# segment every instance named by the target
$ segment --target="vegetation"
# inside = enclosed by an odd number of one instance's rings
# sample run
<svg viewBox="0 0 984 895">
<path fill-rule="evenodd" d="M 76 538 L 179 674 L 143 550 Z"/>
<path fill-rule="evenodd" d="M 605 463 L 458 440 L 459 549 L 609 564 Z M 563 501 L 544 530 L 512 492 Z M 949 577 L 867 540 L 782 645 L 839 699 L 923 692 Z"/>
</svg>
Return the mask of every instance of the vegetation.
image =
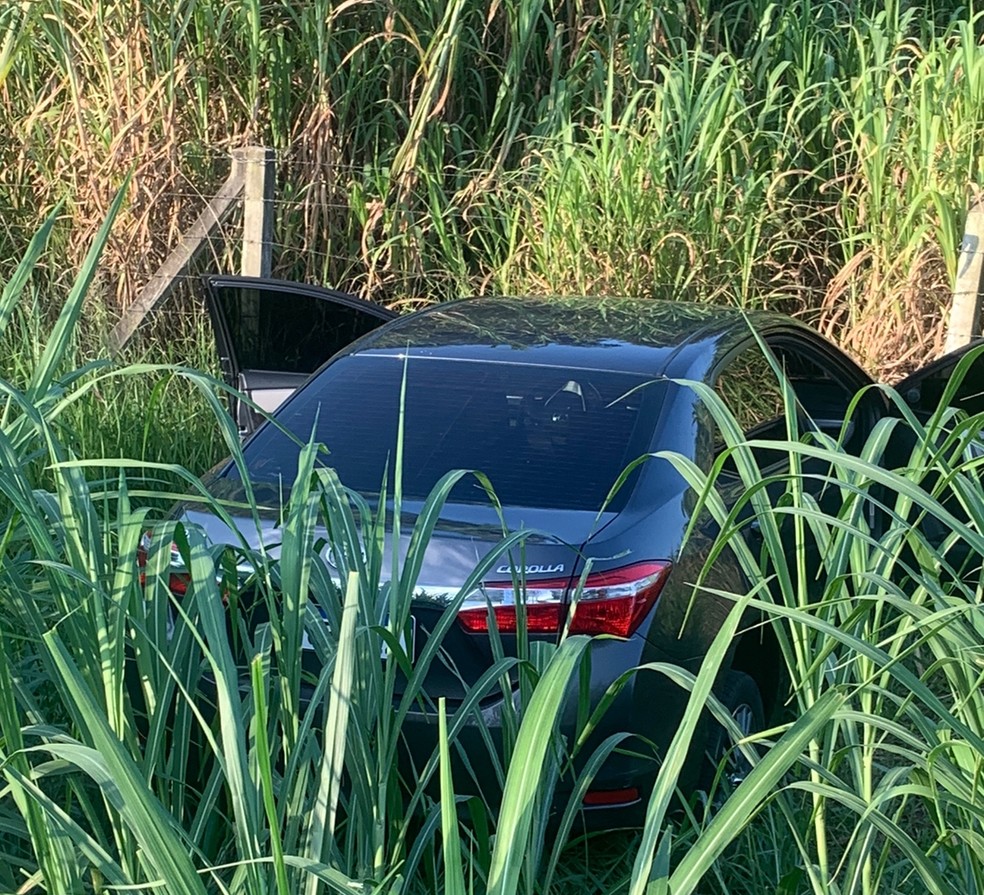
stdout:
<svg viewBox="0 0 984 895">
<path fill-rule="evenodd" d="M 7 4 L 0 13 L 0 127 L 4 131 L 0 264 L 10 265 L 57 200 L 67 203 L 55 235 L 48 278 L 55 283 L 80 262 L 86 235 L 94 232 L 126 174 L 133 173 L 126 202 L 107 248 L 98 297 L 109 319 L 132 297 L 224 174 L 230 149 L 249 140 L 273 145 L 280 158 L 276 272 L 354 290 L 395 305 L 477 292 L 669 295 L 782 306 L 807 313 L 872 367 L 895 375 L 939 348 L 939 320 L 953 277 L 968 195 L 983 185 L 984 71 L 979 15 L 966 3 L 838 2 L 739 0 L 728 4 L 517 0 L 498 2 L 304 3 L 138 2 L 127 5 L 34 0 Z M 222 241 L 210 266 L 228 266 L 234 248 Z M 169 341 L 183 328 L 172 320 L 161 331 Z"/>
<path fill-rule="evenodd" d="M 282 559 L 257 549 L 212 547 L 195 529 L 159 520 L 132 499 L 124 461 L 78 458 L 66 443 L 65 410 L 89 399 L 107 377 L 146 376 L 147 368 L 70 367 L 72 332 L 94 275 L 108 222 L 97 239 L 34 367 L 18 382 L 5 382 L 0 441 L 0 596 L 6 609 L 0 654 L 1 885 L 9 891 L 80 892 L 132 888 L 171 892 L 361 892 L 536 893 L 598 888 L 592 841 L 564 850 L 580 805 L 563 805 L 558 838 L 545 840 L 551 795 L 563 775 L 584 788 L 618 738 L 570 765 L 593 720 L 588 718 L 577 742 L 558 743 L 557 714 L 576 677 L 587 639 L 569 636 L 556 647 L 523 642 L 514 657 L 503 653 L 454 710 L 430 701 L 420 682 L 437 655 L 440 630 L 411 666 L 401 644 L 420 555 L 444 498 L 462 471 L 442 478 L 415 524 L 413 546 L 402 562 L 384 550 L 384 519 L 314 462 L 315 446 L 303 448 L 296 484 L 282 513 Z M 740 594 L 696 677 L 663 663 L 634 672 L 664 674 L 692 692 L 690 711 L 662 760 L 643 831 L 626 842 L 600 887 L 607 892 L 981 892 L 981 775 L 984 756 L 979 660 L 984 508 L 979 485 L 981 424 L 944 406 L 923 423 L 896 396 L 901 419 L 876 426 L 858 458 L 824 434 L 797 439 L 796 405 L 787 394 L 790 439 L 767 447 L 789 451 L 791 469 L 779 500 L 756 464 L 756 450 L 714 392 L 698 385 L 732 452 L 708 471 L 668 454 L 721 528 L 714 550 L 734 549 L 754 587 Z M 759 607 L 778 635 L 791 682 L 789 719 L 737 744 L 754 768 L 733 791 L 709 796 L 713 811 L 673 792 L 704 704 L 737 732 L 710 690 L 746 606 Z M 521 703 L 506 700 L 505 743 L 487 758 L 501 768 L 502 798 L 455 799 L 455 745 L 465 725 L 483 724 L 478 700 L 502 688 L 510 670 L 519 675 Z M 409 775 L 399 762 L 401 728 L 410 710 L 434 712 L 441 738 L 429 760 Z M 727 511 L 714 487 L 717 475 L 740 474 L 765 546 L 754 556 L 740 535 L 745 506 Z M 50 220 L 1 293 L 0 323 L 7 326 L 39 259 Z M 237 434 L 204 373 L 173 369 L 203 393 L 229 452 L 241 462 Z M 909 434 L 915 446 L 902 469 L 881 466 L 890 438 Z M 252 629 L 236 620 L 246 592 L 268 608 L 269 621 Z M 518 532 L 476 568 L 458 595 L 459 601 L 522 534 Z M 170 597 L 172 548 L 190 573 L 183 599 Z M 808 496 L 804 481 L 817 476 L 841 497 L 822 508 Z M 173 463 L 167 469 L 220 516 L 224 507 L 201 491 L 194 476 Z M 307 678 L 294 660 L 305 634 L 315 647 L 319 669 Z M 328 531 L 344 581 L 329 577 L 317 531 Z M 805 558 L 811 540 L 824 557 L 819 592 Z M 140 581 L 137 552 L 148 525 L 153 532 Z M 117 476 L 91 484 L 84 471 L 114 466 Z M 394 686 L 401 669 L 410 680 L 402 695 Z M 252 570 L 248 589 L 238 586 L 242 567 Z M 451 605 L 441 625 L 452 625 L 457 606 Z M 784 549 L 791 528 L 799 547 Z"/>
<path fill-rule="evenodd" d="M 278 149 L 280 186 L 277 270 L 402 304 L 469 292 L 624 293 L 776 305 L 803 312 L 888 376 L 934 352 L 969 192 L 982 186 L 984 75 L 979 16 L 965 4 L 733 3 L 553 2 L 453 3 L 81 3 L 29 0 L 0 7 L 0 283 L 0 636 L 0 887 L 7 891 L 364 892 L 962 892 L 984 891 L 980 658 L 984 517 L 976 420 L 944 408 L 920 421 L 892 394 L 903 419 L 876 427 L 858 458 L 824 435 L 783 443 L 793 470 L 777 484 L 764 477 L 728 411 L 707 393 L 765 539 L 761 556 L 750 553 L 714 488 L 722 469 L 698 470 L 671 456 L 757 586 L 733 597 L 736 609 L 696 679 L 668 666 L 638 672 L 670 675 L 703 705 L 742 606 L 760 606 L 779 636 L 791 682 L 788 718 L 740 747 L 756 769 L 711 812 L 673 790 L 694 730 L 685 724 L 664 760 L 641 834 L 548 846 L 543 834 L 552 786 L 574 772 L 556 747 L 556 711 L 585 649 L 582 638 L 502 656 L 459 708 L 430 704 L 418 681 L 400 698 L 395 686 L 415 556 L 401 566 L 379 546 L 380 519 L 308 459 L 284 513 L 285 561 L 246 548 L 224 552 L 156 515 L 174 490 L 197 492 L 196 475 L 239 444 L 218 399 L 208 338 L 189 302 L 152 323 L 123 366 L 102 361 L 101 336 L 222 176 L 229 148 L 257 139 Z M 475 705 L 514 669 L 524 700 L 510 718 L 501 769 L 503 800 L 461 800 L 455 744 Z M 404 713 L 420 703 L 442 720 L 441 746 L 412 779 L 394 763 Z M 279 609 L 256 631 L 225 623 L 237 561 L 254 568 L 252 590 Z M 328 578 L 313 530 L 328 528 L 351 574 L 341 587 Z M 309 706 L 293 656 L 306 633 L 322 662 Z M 174 605 L 166 587 L 172 540 L 192 572 L 187 598 Z M 820 581 L 779 535 L 790 529 L 824 556 Z M 892 437 L 915 444 L 903 467 L 881 467 Z M 805 492 L 804 476 L 823 478 L 836 498 L 820 508 Z M 134 557 L 146 529 L 156 531 L 141 587 Z M 546 757 L 533 800 L 529 758 Z M 235 248 L 216 245 L 216 265 L 231 265 Z M 605 758 L 581 754 L 581 775 Z M 578 805 L 562 806 L 574 830 Z M 438 510 L 448 478 L 428 504 Z"/>
</svg>

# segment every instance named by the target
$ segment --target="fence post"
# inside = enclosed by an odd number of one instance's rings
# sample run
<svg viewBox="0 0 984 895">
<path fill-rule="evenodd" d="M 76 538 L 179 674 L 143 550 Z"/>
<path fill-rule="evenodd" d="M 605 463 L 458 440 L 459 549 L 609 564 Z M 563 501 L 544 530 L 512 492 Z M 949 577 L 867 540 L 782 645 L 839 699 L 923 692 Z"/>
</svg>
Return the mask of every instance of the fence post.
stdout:
<svg viewBox="0 0 984 895">
<path fill-rule="evenodd" d="M 269 277 L 271 273 L 274 219 L 275 159 L 274 151 L 268 147 L 251 146 L 235 152 L 242 163 L 245 175 L 244 188 L 243 239 L 241 261 L 241 275 L 254 277 Z"/>
<path fill-rule="evenodd" d="M 944 351 L 948 353 L 962 347 L 981 334 L 981 305 L 984 270 L 984 198 L 977 196 L 970 203 L 962 242 L 948 323 Z"/>
<path fill-rule="evenodd" d="M 244 175 L 242 163 L 234 156 L 228 178 L 195 221 L 182 236 L 178 245 L 168 256 L 124 313 L 110 334 L 108 341 L 108 348 L 112 354 L 117 354 L 130 339 L 146 316 L 163 304 L 181 278 L 185 276 L 195 261 L 209 246 L 210 237 L 230 215 L 241 199 L 244 188 Z"/>
</svg>

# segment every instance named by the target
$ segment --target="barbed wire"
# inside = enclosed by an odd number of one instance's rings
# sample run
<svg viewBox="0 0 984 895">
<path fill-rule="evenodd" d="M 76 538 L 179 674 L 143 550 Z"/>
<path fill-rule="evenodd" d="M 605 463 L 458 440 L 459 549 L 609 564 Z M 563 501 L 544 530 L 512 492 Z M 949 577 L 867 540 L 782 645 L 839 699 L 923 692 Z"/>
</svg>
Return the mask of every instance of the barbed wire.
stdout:
<svg viewBox="0 0 984 895">
<path fill-rule="evenodd" d="M 435 282 L 450 285 L 462 284 L 470 280 L 482 280 L 482 276 L 464 277 L 438 270 L 409 274 L 390 271 L 377 275 L 381 285 L 390 289 L 401 284 L 418 286 L 423 282 Z M 806 296 L 823 297 L 829 294 L 829 289 L 823 286 L 790 283 L 784 291 L 777 291 L 772 286 L 767 297 L 776 300 L 792 300 Z M 211 276 L 238 276 L 237 272 L 211 270 L 198 273 L 186 273 L 171 277 L 150 276 L 144 283 L 148 284 L 165 279 L 184 284 L 191 284 L 196 290 L 200 288 L 204 278 Z M 696 289 L 692 284 L 671 281 L 655 280 L 649 281 L 640 276 L 645 283 L 645 291 L 675 291 L 690 294 Z M 365 272 L 356 276 L 315 284 L 361 293 L 368 277 Z M 973 296 L 978 293 L 973 290 L 952 291 L 947 289 L 945 294 L 956 297 Z M 403 289 L 408 294 L 419 294 L 419 289 Z M 762 282 L 754 284 L 764 289 L 772 284 Z M 576 294 L 571 292 L 557 292 L 558 296 Z M 940 291 L 927 286 L 923 291 Z M 283 279 L 274 274 L 269 279 Z M 473 290 L 461 294 L 474 295 Z M 644 297 L 644 293 L 633 294 Z"/>
<path fill-rule="evenodd" d="M 335 158 L 328 162 L 303 157 L 305 150 L 300 148 L 278 149 L 276 147 L 252 145 L 224 149 L 216 148 L 212 153 L 196 152 L 183 152 L 179 154 L 178 161 L 183 162 L 195 161 L 213 163 L 220 161 L 230 163 L 237 157 L 236 153 L 249 148 L 262 148 L 270 154 L 270 159 L 278 163 L 317 168 L 346 168 L 354 170 L 379 170 L 370 165 L 358 165 L 352 162 Z M 559 151 L 567 152 L 588 147 L 590 143 L 573 141 L 565 142 L 556 141 L 542 142 L 530 136 L 520 136 L 513 141 L 514 145 L 526 147 L 527 155 L 535 159 L 545 157 L 548 152 Z M 499 155 L 498 148 L 494 151 L 477 149 L 465 154 L 478 158 L 493 159 Z M 463 166 L 457 170 L 486 171 L 489 167 L 477 164 L 472 166 Z M 792 168 L 781 174 L 812 173 L 807 169 Z M 339 152 L 329 149 L 328 154 L 335 156 Z"/>
<path fill-rule="evenodd" d="M 352 209 L 352 202 L 332 202 L 321 199 L 315 200 L 302 195 L 287 197 L 275 197 L 265 200 L 275 206 L 299 209 L 315 208 L 350 213 Z M 819 211 L 836 212 L 840 202 L 857 198 L 852 196 L 839 200 L 828 200 L 789 196 L 769 200 L 774 203 L 782 203 L 779 210 L 790 211 L 802 206 L 809 206 Z M 165 190 L 154 194 L 155 203 L 165 199 L 207 203 L 216 197 L 217 193 L 194 190 L 186 191 Z M 707 195 L 712 191 L 694 188 L 677 188 L 666 192 L 675 196 L 692 198 Z M 461 214 L 481 207 L 482 202 L 472 201 L 458 206 Z M 368 201 L 386 202 L 387 196 L 377 196 Z M 451 191 L 447 197 L 453 203 L 456 191 Z M 448 209 L 440 209 L 440 214 L 447 214 Z M 0 181 L 0 190 L 4 187 L 4 183 Z M 653 187 L 652 191 L 659 191 L 659 187 Z M 421 193 L 426 192 L 425 188 L 421 186 Z M 412 193 L 410 199 L 416 198 Z"/>
<path fill-rule="evenodd" d="M 396 270 L 383 265 L 374 270 L 374 258 L 360 250 L 349 253 L 333 248 L 339 243 L 348 244 L 366 232 L 366 224 L 355 217 L 352 202 L 339 197 L 353 180 L 376 186 L 382 194 L 361 199 L 366 204 L 376 203 L 386 215 L 406 213 L 418 222 L 431 217 L 465 225 L 467 233 L 496 231 L 482 226 L 484 193 L 494 191 L 496 181 L 505 180 L 524 190 L 524 184 L 535 182 L 539 169 L 502 171 L 480 166 L 448 167 L 439 172 L 405 171 L 395 178 L 376 166 L 334 161 L 326 162 L 301 158 L 292 152 L 273 151 L 274 164 L 293 173 L 289 179 L 281 175 L 281 190 L 294 190 L 294 195 L 280 193 L 267 200 L 281 220 L 313 214 L 323 219 L 321 232 L 296 244 L 244 237 L 238 223 L 221 227 L 215 232 L 194 239 L 212 256 L 197 260 L 195 270 L 232 267 L 237 253 L 245 249 L 271 249 L 277 271 L 303 270 L 309 277 L 313 268 L 335 272 L 335 285 L 368 295 L 381 291 L 415 296 L 454 289 L 469 283 L 491 283 L 494 273 L 490 265 L 457 272 L 434 267 L 427 257 L 428 233 L 379 239 L 372 249 L 379 259 L 390 249 L 412 251 L 420 269 Z M 669 202 L 724 196 L 724 209 L 761 198 L 784 214 L 799 208 L 814 209 L 807 215 L 836 214 L 846 197 L 832 191 L 829 197 L 797 195 L 796 171 L 780 172 L 767 184 L 734 179 L 705 186 L 669 187 L 654 181 L 644 188 Z M 830 285 L 791 281 L 780 285 L 778 293 L 773 277 L 752 278 L 751 290 L 780 298 L 815 300 L 829 296 Z M 189 186 L 153 192 L 156 204 L 192 206 L 209 203 L 218 185 L 210 191 L 194 189 L 192 175 L 180 171 L 176 177 Z M 173 275 L 159 273 L 142 274 L 129 266 L 130 295 L 162 281 L 199 285 L 201 274 L 192 272 Z M 648 280 L 644 272 L 633 278 L 649 292 L 679 291 L 691 294 L 701 286 L 677 281 Z M 216 149 L 214 153 L 184 154 L 182 164 L 191 159 L 210 162 L 216 169 L 232 166 L 233 153 Z M 435 177 L 446 185 L 443 198 L 449 207 L 433 208 L 428 190 Z M 183 233 L 174 244 L 143 256 L 147 265 L 187 244 L 189 237 Z M 984 254 L 984 248 L 961 248 L 959 265 Z M 601 269 L 586 281 L 618 281 L 617 273 Z M 956 298 L 978 294 L 972 289 L 945 290 Z M 22 187 L 21 182 L 0 178 L 0 189 Z M 477 195 L 474 186 L 482 181 L 493 185 Z M 399 190 L 406 191 L 399 205 L 389 197 Z M 815 191 L 824 188 L 807 173 L 800 179 L 812 181 Z M 331 217 L 345 220 L 333 233 Z M 310 181 L 299 182 L 298 173 L 311 173 Z M 655 248 L 663 234 L 654 232 L 651 240 Z M 941 292 L 945 287 L 933 284 L 927 291 Z M 736 272 L 742 267 L 736 260 L 732 269 Z M 197 209 L 187 208 L 189 220 Z M 713 291 L 715 283 L 702 284 Z"/>
<path fill-rule="evenodd" d="M 452 199 L 456 192 L 467 191 L 475 182 L 504 180 L 517 182 L 536 181 L 539 170 L 534 168 L 527 172 L 514 168 L 504 172 L 493 167 L 446 167 L 437 175 L 433 172 L 423 173 L 416 169 L 409 169 L 396 175 L 384 174 L 381 168 L 345 162 L 328 163 L 301 161 L 287 157 L 292 168 L 316 172 L 317 177 L 303 183 L 291 182 L 285 185 L 302 193 L 315 186 L 340 187 L 336 173 L 346 174 L 350 180 L 369 181 L 382 180 L 381 186 L 396 189 L 419 178 L 427 181 L 419 187 L 423 193 L 436 176 L 440 179 L 465 181 L 459 188 L 446 190 Z M 765 198 L 781 207 L 809 206 L 822 210 L 834 210 L 842 202 L 855 199 L 857 195 L 849 191 L 835 191 L 828 181 L 816 183 L 815 188 L 821 191 L 828 186 L 831 190 L 830 198 L 798 195 L 795 187 L 786 188 L 781 185 L 795 180 L 800 171 L 779 172 L 764 188 L 737 178 L 726 182 L 732 193 L 741 191 Z M 657 180 L 645 185 L 646 192 L 664 193 L 668 196 L 689 197 L 713 195 L 721 187 L 715 176 L 706 186 L 663 186 Z M 185 191 L 165 190 L 155 194 L 155 199 L 188 200 L 209 200 L 212 191 L 190 189 Z M 288 205 L 308 202 L 304 197 L 274 197 L 271 201 L 278 205 Z M 0 179 L 0 189 L 24 188 L 24 181 Z M 336 207 L 349 211 L 349 204 L 326 203 L 319 200 L 318 207 Z M 226 153 L 213 158 L 232 165 L 232 156 Z M 284 156 L 278 156 L 278 162 L 285 165 Z M 808 174 L 799 181 L 811 179 Z M 386 196 L 376 196 L 378 201 Z"/>
<path fill-rule="evenodd" d="M 301 209 L 312 208 L 351 212 L 352 202 L 327 201 L 323 199 L 311 200 L 302 196 L 297 197 L 275 197 L 265 200 L 270 204 L 275 206 Z M 164 191 L 155 195 L 157 200 L 166 199 L 187 201 L 191 200 L 200 201 L 212 198 L 207 194 L 200 192 L 186 192 Z M 830 203 L 820 200 L 790 199 L 789 205 L 783 210 L 790 210 L 799 205 L 810 205 L 822 210 L 833 211 L 837 209 L 836 203 Z M 702 194 L 696 190 L 676 190 L 674 195 L 695 197 Z M 474 207 L 481 207 L 481 203 L 471 203 L 458 212 L 462 214 L 469 210 L 474 214 Z M 443 215 L 455 209 L 442 208 L 439 212 Z M 374 201 L 382 201 L 387 197 L 379 197 Z M 448 199 L 454 201 L 454 195 L 449 195 Z M 412 194 L 411 199 L 415 198 Z"/>
<path fill-rule="evenodd" d="M 195 237 L 195 241 L 221 246 L 230 251 L 244 247 L 268 248 L 283 253 L 309 256 L 342 264 L 351 264 L 364 265 L 367 261 L 362 255 L 342 254 L 317 248 L 309 244 L 301 245 L 293 245 L 277 240 L 259 240 L 246 237 L 237 232 L 207 234 L 200 237 Z M 406 243 L 390 240 L 385 240 L 376 247 L 377 251 L 384 252 L 391 248 L 398 248 Z M 960 251 L 959 258 L 984 256 L 984 247 L 974 250 L 965 249 Z M 189 239 L 185 238 L 171 247 L 172 252 L 183 245 Z M 321 241 L 330 243 L 334 240 L 331 234 L 326 234 Z M 340 241 L 346 237 L 341 235 L 337 237 Z"/>
</svg>

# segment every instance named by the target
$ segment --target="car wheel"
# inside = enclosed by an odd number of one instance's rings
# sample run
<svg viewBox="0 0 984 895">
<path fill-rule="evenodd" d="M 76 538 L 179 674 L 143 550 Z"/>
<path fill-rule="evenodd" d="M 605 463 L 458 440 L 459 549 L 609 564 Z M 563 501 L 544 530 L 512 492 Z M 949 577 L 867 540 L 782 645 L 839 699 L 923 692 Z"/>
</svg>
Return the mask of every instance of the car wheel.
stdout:
<svg viewBox="0 0 984 895">
<path fill-rule="evenodd" d="M 701 788 L 708 793 L 714 790 L 714 802 L 723 802 L 727 795 L 742 782 L 751 770 L 751 765 L 739 750 L 734 749 L 730 735 L 722 725 L 712 718 L 708 735 L 705 764 Z M 764 712 L 762 698 L 757 684 L 751 676 L 741 671 L 731 670 L 719 687 L 715 689 L 715 695 L 728 711 L 744 737 L 764 728 Z"/>
</svg>

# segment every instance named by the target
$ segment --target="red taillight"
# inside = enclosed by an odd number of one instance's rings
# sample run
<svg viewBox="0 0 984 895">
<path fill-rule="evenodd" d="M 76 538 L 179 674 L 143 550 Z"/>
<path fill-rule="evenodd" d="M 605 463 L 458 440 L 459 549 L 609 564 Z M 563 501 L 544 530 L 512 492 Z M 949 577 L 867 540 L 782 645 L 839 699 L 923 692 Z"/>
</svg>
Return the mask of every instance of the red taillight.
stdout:
<svg viewBox="0 0 984 895">
<path fill-rule="evenodd" d="M 151 545 L 152 532 L 148 531 L 142 537 L 138 546 L 136 557 L 137 566 L 140 571 L 139 580 L 141 586 L 146 586 L 146 568 Z M 187 592 L 191 576 L 183 572 L 169 572 L 168 587 L 171 592 L 177 596 L 184 596 Z M 177 545 L 172 543 L 171 550 L 172 566 L 176 559 L 180 561 Z"/>
<path fill-rule="evenodd" d="M 596 790 L 587 792 L 583 800 L 584 806 L 610 806 L 630 804 L 639 800 L 640 796 L 639 790 L 634 787 L 616 790 Z"/>
<path fill-rule="evenodd" d="M 586 580 L 576 603 L 568 632 L 574 634 L 608 634 L 626 638 L 636 630 L 657 600 L 671 567 L 669 562 L 645 562 L 631 565 L 621 569 L 590 574 Z M 566 580 L 528 582 L 524 590 L 527 631 L 531 633 L 558 633 L 567 618 L 568 608 L 565 599 L 568 584 Z M 470 634 L 488 632 L 490 604 L 499 632 L 512 633 L 517 630 L 516 602 L 512 584 L 507 581 L 485 584 L 485 593 L 480 595 L 484 604 L 464 608 L 459 614 L 459 621 Z"/>
<path fill-rule="evenodd" d="M 190 576 L 186 574 L 176 573 L 172 573 L 169 577 L 168 587 L 171 592 L 177 596 L 184 596 L 187 592 L 188 586 L 190 582 Z"/>
<path fill-rule="evenodd" d="M 556 633 L 563 623 L 566 607 L 560 603 L 526 606 L 526 630 L 531 633 Z M 488 606 L 465 609 L 459 613 L 459 621 L 469 633 L 480 633 L 489 631 Z M 495 616 L 497 629 L 502 633 L 516 633 L 518 625 L 517 612 L 514 605 L 507 606 L 494 606 L 492 610 Z"/>
</svg>

